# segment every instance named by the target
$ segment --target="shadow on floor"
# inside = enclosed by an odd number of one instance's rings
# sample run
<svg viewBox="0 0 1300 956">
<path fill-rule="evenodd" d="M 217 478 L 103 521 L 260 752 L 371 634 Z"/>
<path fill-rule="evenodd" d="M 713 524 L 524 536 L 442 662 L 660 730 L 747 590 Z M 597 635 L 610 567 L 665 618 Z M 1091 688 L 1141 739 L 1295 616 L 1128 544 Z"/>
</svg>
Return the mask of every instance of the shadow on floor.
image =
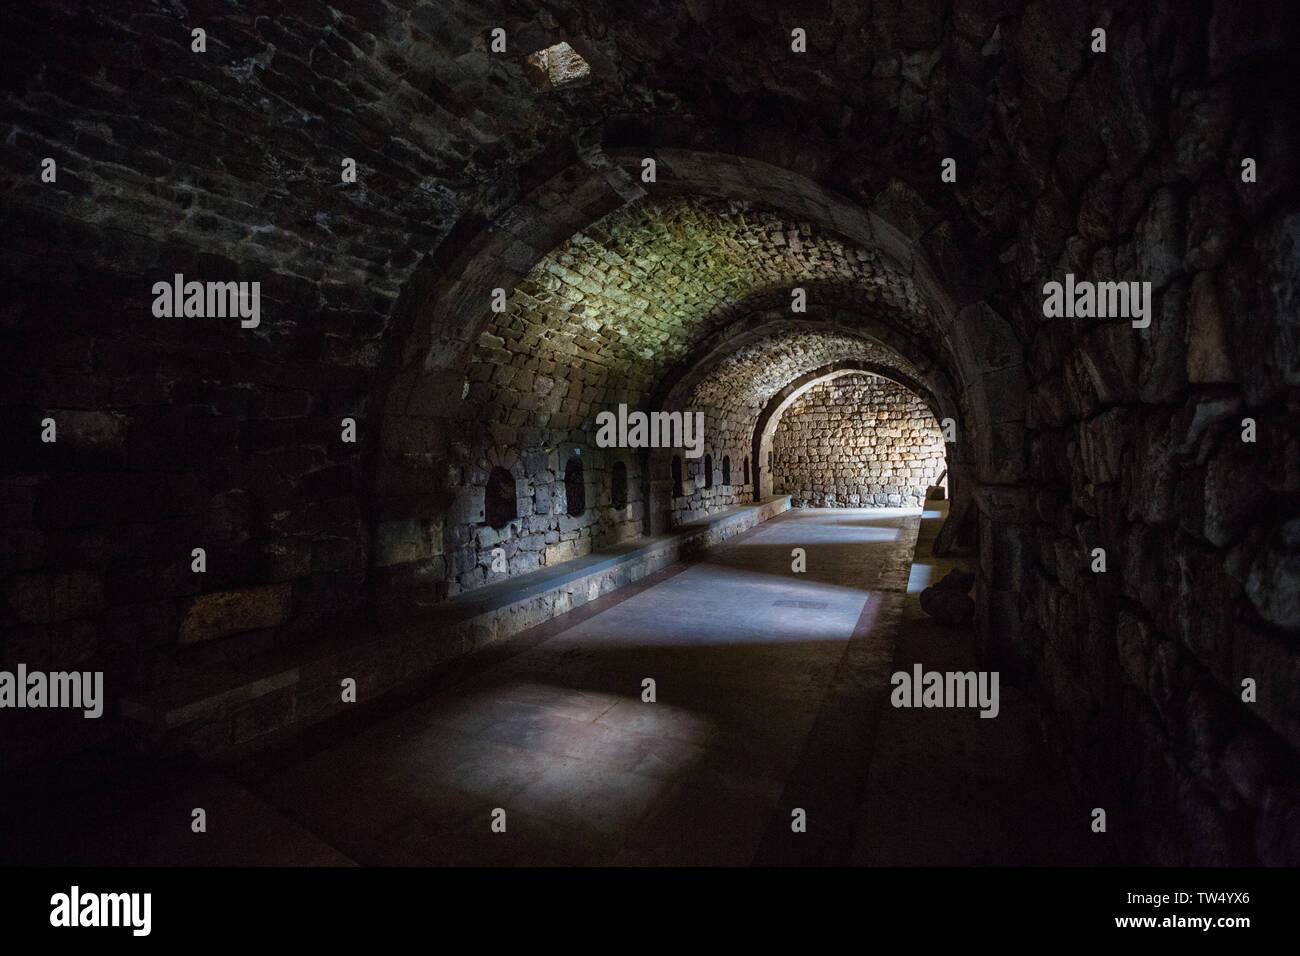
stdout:
<svg viewBox="0 0 1300 956">
<path fill-rule="evenodd" d="M 1028 700 L 1004 684 L 999 718 L 981 721 L 973 710 L 897 710 L 886 705 L 890 668 L 975 669 L 971 632 L 937 626 L 920 612 L 917 598 L 926 570 L 935 581 L 953 564 L 929 557 L 929 544 L 943 516 L 802 510 L 766 523 L 687 564 L 666 569 L 492 649 L 479 661 L 446 669 L 401 701 L 388 700 L 227 768 L 165 768 L 51 803 L 23 836 L 17 857 L 33 862 L 85 863 L 458 865 L 848 863 L 872 864 L 1093 863 L 1098 844 L 1088 841 L 1087 814 L 1067 798 L 1037 739 Z M 790 825 L 794 805 L 808 812 L 807 832 L 795 834 Z M 192 808 L 206 808 L 207 834 L 190 830 Z M 793 547 L 807 551 L 807 572 L 790 571 Z"/>
</svg>

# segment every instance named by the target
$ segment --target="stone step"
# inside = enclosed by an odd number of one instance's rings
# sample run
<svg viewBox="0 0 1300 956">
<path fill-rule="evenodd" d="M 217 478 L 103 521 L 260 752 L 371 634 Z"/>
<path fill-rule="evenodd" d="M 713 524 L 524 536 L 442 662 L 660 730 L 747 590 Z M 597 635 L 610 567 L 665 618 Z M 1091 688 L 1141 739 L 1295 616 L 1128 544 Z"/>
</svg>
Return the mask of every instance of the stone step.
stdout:
<svg viewBox="0 0 1300 956">
<path fill-rule="evenodd" d="M 323 635 L 311 644 L 285 647 L 237 665 L 209 666 L 190 674 L 167 675 L 152 683 L 158 689 L 124 698 L 121 710 L 137 747 L 155 754 L 195 753 L 212 757 L 291 727 L 303 727 L 341 713 L 348 705 L 342 702 L 342 680 L 356 680 L 357 701 L 372 702 L 385 694 L 415 685 L 439 665 L 498 643 L 742 532 L 789 509 L 790 496 L 772 496 L 756 504 L 733 507 L 656 536 L 643 537 L 547 568 L 463 593 L 439 604 L 413 608 L 410 618 L 379 628 L 374 635 Z"/>
</svg>

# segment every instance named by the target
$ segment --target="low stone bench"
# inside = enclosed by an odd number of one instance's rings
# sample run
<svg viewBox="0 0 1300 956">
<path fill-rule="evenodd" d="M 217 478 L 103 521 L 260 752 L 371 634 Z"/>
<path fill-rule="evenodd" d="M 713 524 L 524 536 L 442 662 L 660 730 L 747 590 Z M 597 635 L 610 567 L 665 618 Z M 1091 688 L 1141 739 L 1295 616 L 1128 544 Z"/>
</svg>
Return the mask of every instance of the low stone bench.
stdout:
<svg viewBox="0 0 1300 956">
<path fill-rule="evenodd" d="M 380 628 L 372 637 L 325 635 L 316 643 L 271 652 L 246 663 L 203 668 L 184 681 L 166 680 L 156 691 L 122 700 L 122 714 L 138 747 L 151 753 L 217 755 L 233 748 L 254 749 L 259 738 L 291 728 L 302 728 L 345 711 L 340 683 L 347 677 L 356 681 L 357 701 L 373 701 L 398 689 L 410 689 L 427 680 L 440 665 L 491 646 L 743 532 L 791 508 L 789 496 L 773 496 L 755 504 L 734 507 L 656 536 L 639 538 L 550 567 L 469 591 L 428 608 L 416 608 L 412 618 Z"/>
</svg>

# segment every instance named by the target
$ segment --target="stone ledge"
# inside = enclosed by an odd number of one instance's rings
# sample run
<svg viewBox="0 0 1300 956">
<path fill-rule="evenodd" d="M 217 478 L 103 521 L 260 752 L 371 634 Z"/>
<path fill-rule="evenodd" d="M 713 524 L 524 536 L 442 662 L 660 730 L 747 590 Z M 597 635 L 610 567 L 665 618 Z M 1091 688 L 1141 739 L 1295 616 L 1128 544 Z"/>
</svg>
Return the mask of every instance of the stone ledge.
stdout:
<svg viewBox="0 0 1300 956">
<path fill-rule="evenodd" d="M 675 560 L 722 541 L 789 508 L 789 496 L 776 496 L 754 505 L 736 506 L 680 526 L 664 534 L 636 539 L 547 568 L 465 592 L 437 605 L 439 620 L 444 623 L 456 623 L 511 606 L 628 563 L 654 559 L 671 552 Z"/>
<path fill-rule="evenodd" d="M 659 535 L 628 542 L 562 564 L 470 591 L 444 602 L 415 610 L 415 617 L 388 627 L 371 639 L 358 641 L 355 635 L 327 637 L 309 647 L 285 648 L 239 667 L 209 668 L 185 681 L 159 681 L 159 691 L 122 700 L 122 710 L 138 747 L 161 755 L 193 752 L 209 757 L 288 727 L 304 727 L 343 711 L 339 682 L 349 676 L 357 681 L 358 700 L 373 701 L 387 693 L 420 680 L 440 664 L 504 640 L 741 533 L 789 509 L 790 496 L 775 496 L 755 504 L 734 507 Z"/>
</svg>

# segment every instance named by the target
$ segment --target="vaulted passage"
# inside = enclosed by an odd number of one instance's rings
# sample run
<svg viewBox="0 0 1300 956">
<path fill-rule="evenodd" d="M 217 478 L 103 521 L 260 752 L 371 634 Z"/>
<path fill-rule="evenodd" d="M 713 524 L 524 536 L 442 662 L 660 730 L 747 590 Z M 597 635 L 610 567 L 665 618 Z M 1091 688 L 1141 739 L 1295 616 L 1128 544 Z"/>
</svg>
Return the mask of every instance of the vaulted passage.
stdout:
<svg viewBox="0 0 1300 956">
<path fill-rule="evenodd" d="M 1024 2 L 586 4 L 392 1 L 379 4 L 169 7 L 131 14 L 39 1 L 10 14 L 4 35 L 0 425 L 0 736 L 5 750 L 0 861 L 480 863 L 951 863 L 1300 864 L 1300 340 L 1296 325 L 1300 246 L 1300 115 L 1287 104 L 1300 19 L 1294 4 Z M 150 829 L 149 812 L 183 802 L 240 820 L 255 840 L 198 847 Z"/>
<path fill-rule="evenodd" d="M 792 506 L 841 507 L 864 505 L 921 507 L 944 473 L 944 445 L 940 429 L 922 400 L 904 388 L 874 375 L 850 374 L 814 381 L 786 410 L 772 437 L 771 466 L 775 490 L 791 496 Z"/>
</svg>

